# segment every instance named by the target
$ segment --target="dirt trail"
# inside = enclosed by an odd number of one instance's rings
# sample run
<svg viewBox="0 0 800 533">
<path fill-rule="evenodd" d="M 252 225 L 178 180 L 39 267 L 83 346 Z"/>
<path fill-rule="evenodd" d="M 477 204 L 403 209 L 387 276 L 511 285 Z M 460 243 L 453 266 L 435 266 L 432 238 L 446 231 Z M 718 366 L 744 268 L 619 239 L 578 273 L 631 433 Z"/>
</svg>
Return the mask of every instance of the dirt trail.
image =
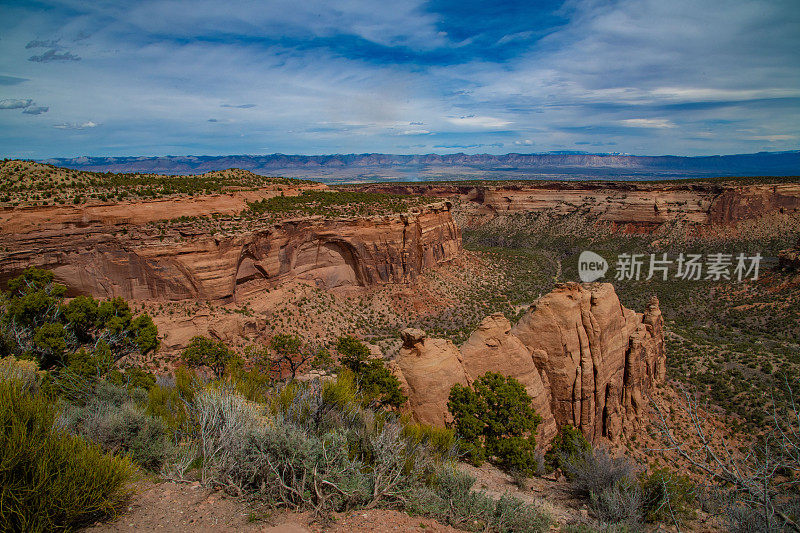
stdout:
<svg viewBox="0 0 800 533">
<path fill-rule="evenodd" d="M 271 514 L 258 509 L 246 501 L 203 487 L 200 483 L 144 482 L 137 487 L 138 491 L 126 511 L 115 520 L 97 524 L 85 530 L 92 533 L 131 532 L 161 532 L 165 533 L 210 532 L 232 533 L 237 532 L 302 533 L 319 533 L 323 532 L 340 533 L 355 532 L 372 533 L 421 532 L 454 533 L 458 531 L 433 520 L 419 517 L 412 517 L 402 512 L 387 510 L 354 511 L 350 513 L 336 513 L 333 522 L 324 526 L 314 520 L 309 513 L 280 512 Z"/>
</svg>

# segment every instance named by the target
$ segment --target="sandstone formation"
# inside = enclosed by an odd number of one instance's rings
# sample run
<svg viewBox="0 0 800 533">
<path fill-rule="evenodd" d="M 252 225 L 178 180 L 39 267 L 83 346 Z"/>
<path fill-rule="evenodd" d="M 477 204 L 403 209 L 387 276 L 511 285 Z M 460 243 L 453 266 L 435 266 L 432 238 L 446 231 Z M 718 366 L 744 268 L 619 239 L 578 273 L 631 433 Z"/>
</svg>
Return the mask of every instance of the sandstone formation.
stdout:
<svg viewBox="0 0 800 533">
<path fill-rule="evenodd" d="M 401 334 L 403 345 L 396 360 L 396 369 L 401 377 L 401 384 L 405 385 L 411 409 L 418 421 L 428 424 L 442 426 L 449 421 L 447 402 L 450 389 L 456 383 L 466 385 L 468 381 L 459 350 L 450 340 L 429 338 L 419 329 L 406 329 Z"/>
<path fill-rule="evenodd" d="M 470 222 L 475 222 L 504 213 L 542 212 L 546 211 L 558 214 L 578 212 L 627 232 L 651 232 L 666 223 L 678 221 L 699 226 L 710 226 L 731 224 L 767 215 L 788 212 L 800 213 L 800 183 L 788 183 L 743 185 L 706 183 L 683 184 L 667 183 L 660 184 L 627 182 L 514 182 L 502 185 L 394 184 L 361 185 L 360 190 L 401 194 L 414 194 L 448 198 L 459 198 L 462 204 L 472 208 L 469 212 Z"/>
<path fill-rule="evenodd" d="M 541 373 L 534 362 L 534 358 L 527 347 L 519 338 L 511 333 L 512 327 L 508 319 L 501 313 L 495 313 L 482 321 L 461 348 L 463 363 L 467 375 L 472 380 L 490 371 L 513 377 L 519 381 L 533 399 L 533 405 L 537 412 L 542 414 L 542 421 L 538 431 L 539 438 L 550 440 L 557 432 L 556 422 L 551 413 L 550 399 L 551 393 L 547 374 Z"/>
<path fill-rule="evenodd" d="M 30 265 L 53 270 L 58 280 L 68 286 L 71 294 L 91 294 L 98 297 L 121 296 L 126 298 L 171 300 L 192 299 L 229 302 L 286 281 L 300 279 L 327 288 L 349 285 L 362 286 L 411 280 L 424 269 L 457 256 L 461 249 L 460 231 L 452 220 L 448 202 L 428 205 L 405 214 L 352 218 L 327 219 L 319 216 L 261 224 L 257 221 L 227 230 L 198 227 L 198 221 L 174 219 L 187 211 L 195 214 L 236 212 L 246 206 L 244 200 L 218 195 L 218 204 L 206 198 L 184 205 L 180 202 L 146 202 L 127 205 L 36 209 L 7 212 L 0 215 L 0 280 L 8 279 Z M 171 218 L 169 224 L 152 223 Z"/>
<path fill-rule="evenodd" d="M 657 298 L 653 297 L 644 314 L 637 313 L 622 306 L 611 284 L 588 284 L 566 283 L 539 299 L 512 329 L 508 320 L 499 314 L 487 317 L 460 350 L 446 340 L 427 338 L 422 332 L 406 330 L 403 337 L 404 346 L 397 358 L 397 365 L 408 388 L 412 413 L 421 421 L 440 424 L 446 419 L 446 403 L 450 388 L 455 383 L 471 382 L 489 370 L 518 378 L 532 397 L 534 406 L 543 419 L 537 439 L 541 445 L 548 443 L 562 424 L 573 424 L 591 439 L 607 438 L 614 441 L 623 431 L 633 427 L 644 413 L 647 391 L 656 383 L 664 380 L 666 371 L 663 338 L 663 322 Z"/>
</svg>

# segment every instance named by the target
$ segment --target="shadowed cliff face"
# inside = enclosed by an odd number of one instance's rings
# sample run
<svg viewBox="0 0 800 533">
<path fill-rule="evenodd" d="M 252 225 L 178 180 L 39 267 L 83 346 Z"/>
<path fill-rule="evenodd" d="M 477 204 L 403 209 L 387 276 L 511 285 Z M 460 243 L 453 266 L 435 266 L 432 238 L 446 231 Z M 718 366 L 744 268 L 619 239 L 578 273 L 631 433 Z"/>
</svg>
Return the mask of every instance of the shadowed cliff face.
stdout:
<svg viewBox="0 0 800 533">
<path fill-rule="evenodd" d="M 664 380 L 666 372 L 663 323 L 658 301 L 654 296 L 644 313 L 637 313 L 622 306 L 611 284 L 586 284 L 568 283 L 559 286 L 532 305 L 518 323 L 512 327 L 509 321 L 500 313 L 486 317 L 460 349 L 450 341 L 429 338 L 420 330 L 404 330 L 403 335 L 404 346 L 397 357 L 396 370 L 408 392 L 410 407 L 415 417 L 426 424 L 443 425 L 448 421 L 447 402 L 450 389 L 455 383 L 471 383 L 489 370 L 513 377 L 525 387 L 542 422 L 537 431 L 537 442 L 542 447 L 551 441 L 560 425 L 570 424 L 580 429 L 588 438 L 616 440 L 623 431 L 633 431 L 646 415 L 646 394 L 655 384 Z"/>
<path fill-rule="evenodd" d="M 582 213 L 598 221 L 609 223 L 622 231 L 637 233 L 648 233 L 669 222 L 678 221 L 700 226 L 732 224 L 766 215 L 782 212 L 800 212 L 800 183 L 767 184 L 763 185 L 691 184 L 598 183 L 594 182 L 572 183 L 535 182 L 528 184 L 470 186 L 441 184 L 423 185 L 379 184 L 359 186 L 357 190 L 403 194 L 415 194 L 447 198 L 457 197 L 470 210 L 465 213 L 471 224 L 502 214 L 549 211 L 557 214 Z"/>
<path fill-rule="evenodd" d="M 321 287 L 360 286 L 410 281 L 426 268 L 456 257 L 461 251 L 461 234 L 451 218 L 449 203 L 443 202 L 418 209 L 408 214 L 346 219 L 311 217 L 268 224 L 253 223 L 234 230 L 206 230 L 194 222 L 171 221 L 166 229 L 146 224 L 128 224 L 130 207 L 110 208 L 102 220 L 87 221 L 78 212 L 71 218 L 54 208 L 43 211 L 38 222 L 28 219 L 23 230 L 19 221 L 11 221 L 0 230 L 0 277 L 8 279 L 30 265 L 53 270 L 58 280 L 67 285 L 72 293 L 140 299 L 232 301 L 290 280 L 305 280 Z"/>
</svg>

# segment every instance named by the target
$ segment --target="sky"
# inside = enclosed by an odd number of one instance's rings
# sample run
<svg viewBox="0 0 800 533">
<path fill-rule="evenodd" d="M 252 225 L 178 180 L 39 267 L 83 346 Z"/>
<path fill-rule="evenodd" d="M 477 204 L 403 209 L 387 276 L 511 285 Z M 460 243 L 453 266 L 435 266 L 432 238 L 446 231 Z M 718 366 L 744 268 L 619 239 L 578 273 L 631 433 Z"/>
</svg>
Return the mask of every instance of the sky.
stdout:
<svg viewBox="0 0 800 533">
<path fill-rule="evenodd" d="M 0 5 L 0 157 L 154 156 L 171 155 L 386 153 L 531 153 L 562 151 L 648 155 L 707 155 L 800 149 L 800 2 L 796 0 L 580 0 L 554 1 L 398 0 L 388 1 L 344 0 L 109 1 L 59 0 L 21 2 L 5 0 Z"/>
</svg>

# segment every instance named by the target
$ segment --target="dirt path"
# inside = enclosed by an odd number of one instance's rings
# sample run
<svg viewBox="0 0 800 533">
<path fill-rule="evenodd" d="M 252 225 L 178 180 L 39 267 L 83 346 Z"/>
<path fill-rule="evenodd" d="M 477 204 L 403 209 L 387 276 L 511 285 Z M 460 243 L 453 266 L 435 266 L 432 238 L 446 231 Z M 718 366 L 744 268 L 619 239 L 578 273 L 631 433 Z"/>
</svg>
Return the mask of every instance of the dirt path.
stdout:
<svg viewBox="0 0 800 533">
<path fill-rule="evenodd" d="M 203 487 L 200 483 L 144 482 L 138 486 L 138 492 L 125 512 L 115 520 L 97 524 L 85 530 L 94 533 L 127 532 L 159 532 L 168 533 L 201 532 L 222 532 L 314 533 L 329 532 L 333 533 L 364 532 L 378 533 L 421 532 L 454 533 L 459 531 L 432 520 L 419 517 L 412 517 L 402 512 L 387 510 L 354 511 L 350 513 L 337 513 L 332 523 L 324 526 L 313 520 L 309 513 L 270 513 L 257 509 L 246 501 Z"/>
</svg>

